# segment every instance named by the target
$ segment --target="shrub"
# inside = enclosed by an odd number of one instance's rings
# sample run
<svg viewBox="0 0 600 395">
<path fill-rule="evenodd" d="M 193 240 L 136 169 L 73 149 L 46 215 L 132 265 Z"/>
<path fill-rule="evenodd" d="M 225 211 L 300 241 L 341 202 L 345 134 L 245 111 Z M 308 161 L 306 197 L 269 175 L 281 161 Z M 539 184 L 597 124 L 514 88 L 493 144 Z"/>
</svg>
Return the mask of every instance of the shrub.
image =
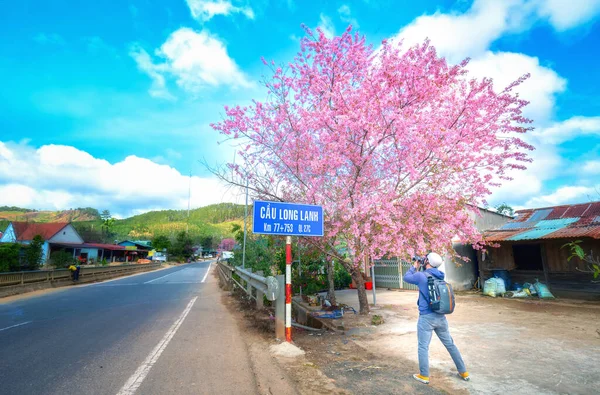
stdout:
<svg viewBox="0 0 600 395">
<path fill-rule="evenodd" d="M 348 272 L 344 266 L 336 262 L 334 268 L 334 285 L 335 289 L 342 289 L 347 288 L 352 281 L 351 275 Z"/>
<path fill-rule="evenodd" d="M 66 268 L 72 264 L 78 263 L 71 253 L 61 250 L 60 251 L 56 251 L 52 253 L 50 258 L 53 266 L 58 269 Z"/>
<path fill-rule="evenodd" d="M 2 243 L 0 246 L 0 272 L 19 271 L 20 267 L 19 260 L 19 256 L 21 248 L 21 245 L 16 243 Z"/>
<path fill-rule="evenodd" d="M 40 235 L 36 235 L 28 246 L 25 247 L 24 261 L 25 265 L 25 270 L 38 270 L 42 263 L 43 253 L 43 248 L 44 240 Z"/>
</svg>

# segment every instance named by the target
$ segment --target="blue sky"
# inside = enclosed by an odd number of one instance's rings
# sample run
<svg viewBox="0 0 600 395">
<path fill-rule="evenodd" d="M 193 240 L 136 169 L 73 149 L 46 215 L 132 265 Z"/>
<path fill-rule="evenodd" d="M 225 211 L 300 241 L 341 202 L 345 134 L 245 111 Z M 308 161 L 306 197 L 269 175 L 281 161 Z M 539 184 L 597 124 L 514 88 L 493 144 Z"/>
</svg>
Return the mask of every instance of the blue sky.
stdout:
<svg viewBox="0 0 600 395">
<path fill-rule="evenodd" d="M 196 161 L 202 157 L 213 163 L 232 159 L 232 149 L 216 143 L 220 138 L 210 130 L 209 123 L 220 120 L 222 105 L 242 103 L 265 95 L 259 86 L 264 70 L 260 57 L 285 62 L 298 50 L 298 38 L 304 34 L 300 24 L 322 28 L 329 34 L 341 33 L 350 22 L 376 47 L 384 38 L 401 38 L 410 45 L 429 37 L 440 53 L 454 63 L 470 56 L 473 75 L 494 77 L 497 85 L 505 84 L 528 71 L 533 77 L 522 87 L 521 94 L 532 102 L 529 111 L 537 129 L 527 140 L 537 147 L 533 165 L 491 196 L 490 204 L 506 202 L 516 207 L 533 207 L 600 199 L 600 21 L 600 0 L 414 1 L 187 0 L 163 1 L 144 0 L 91 2 L 22 0 L 1 2 L 0 9 L 0 112 L 0 203 L 46 209 L 57 209 L 89 205 L 125 216 L 153 209 L 187 207 L 188 172 L 192 171 L 192 205 L 197 206 L 224 200 L 242 201 L 236 193 L 220 185 Z"/>
</svg>

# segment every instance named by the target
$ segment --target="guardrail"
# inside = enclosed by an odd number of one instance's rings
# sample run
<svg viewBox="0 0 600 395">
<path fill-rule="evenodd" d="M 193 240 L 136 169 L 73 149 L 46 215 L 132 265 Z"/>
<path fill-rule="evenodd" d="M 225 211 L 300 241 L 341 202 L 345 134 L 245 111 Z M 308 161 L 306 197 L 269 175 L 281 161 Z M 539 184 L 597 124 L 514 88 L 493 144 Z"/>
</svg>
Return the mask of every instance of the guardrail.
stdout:
<svg viewBox="0 0 600 395">
<path fill-rule="evenodd" d="M 218 262 L 217 265 L 219 275 L 225 288 L 229 289 L 236 286 L 256 301 L 256 306 L 258 310 L 264 307 L 264 297 L 271 301 L 275 301 L 275 311 L 276 337 L 281 340 L 285 340 L 285 298 L 283 294 L 285 287 L 285 278 L 283 275 L 264 277 L 261 272 L 254 272 L 250 269 L 244 269 L 240 267 L 232 267 L 224 262 Z"/>
<path fill-rule="evenodd" d="M 6 286 L 44 282 L 48 282 L 71 278 L 71 273 L 66 269 L 56 269 L 58 270 L 40 271 L 28 271 L 0 273 L 0 287 Z M 141 272 L 155 269 L 161 266 L 160 264 L 132 264 L 126 265 L 99 267 L 81 267 L 80 274 L 80 278 L 92 278 L 100 277 L 112 274 Z"/>
</svg>

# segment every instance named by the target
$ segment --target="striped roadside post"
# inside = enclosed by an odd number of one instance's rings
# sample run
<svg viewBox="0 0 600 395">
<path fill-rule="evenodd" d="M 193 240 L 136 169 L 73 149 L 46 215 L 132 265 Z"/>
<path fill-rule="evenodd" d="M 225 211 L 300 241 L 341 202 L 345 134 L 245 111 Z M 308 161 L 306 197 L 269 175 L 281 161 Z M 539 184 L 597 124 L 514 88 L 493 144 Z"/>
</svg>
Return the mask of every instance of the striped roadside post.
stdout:
<svg viewBox="0 0 600 395">
<path fill-rule="evenodd" d="M 292 296 L 291 273 L 292 255 L 291 240 L 291 236 L 286 236 L 286 275 L 285 279 L 286 283 L 285 294 L 286 300 L 286 306 L 285 313 L 286 311 L 285 326 L 285 336 L 287 342 L 292 342 L 291 329 Z"/>
</svg>

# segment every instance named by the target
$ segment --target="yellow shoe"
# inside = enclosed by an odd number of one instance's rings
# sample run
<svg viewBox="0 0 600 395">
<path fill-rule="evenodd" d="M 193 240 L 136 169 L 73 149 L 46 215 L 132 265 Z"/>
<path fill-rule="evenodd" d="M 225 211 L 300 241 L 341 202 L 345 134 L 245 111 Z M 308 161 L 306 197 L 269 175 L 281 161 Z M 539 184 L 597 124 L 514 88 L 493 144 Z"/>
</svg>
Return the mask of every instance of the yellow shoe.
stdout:
<svg viewBox="0 0 600 395">
<path fill-rule="evenodd" d="M 469 373 L 468 372 L 464 372 L 462 373 L 458 373 L 459 377 L 465 381 L 469 381 L 470 379 Z"/>
<path fill-rule="evenodd" d="M 413 374 L 413 378 L 418 381 L 425 384 L 429 384 L 429 377 L 426 377 L 419 374 Z"/>
</svg>

